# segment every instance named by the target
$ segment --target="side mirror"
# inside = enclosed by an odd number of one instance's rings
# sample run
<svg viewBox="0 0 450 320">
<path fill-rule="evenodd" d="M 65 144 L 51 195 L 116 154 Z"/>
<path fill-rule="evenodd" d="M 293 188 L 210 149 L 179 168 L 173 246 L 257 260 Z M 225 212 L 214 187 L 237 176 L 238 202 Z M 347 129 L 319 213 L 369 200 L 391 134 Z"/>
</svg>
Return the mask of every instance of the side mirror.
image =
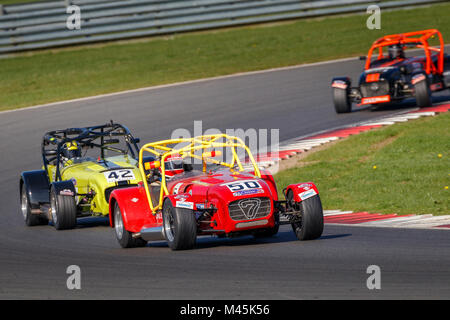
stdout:
<svg viewBox="0 0 450 320">
<path fill-rule="evenodd" d="M 140 138 L 134 138 L 133 142 L 137 144 L 140 143 Z"/>
</svg>

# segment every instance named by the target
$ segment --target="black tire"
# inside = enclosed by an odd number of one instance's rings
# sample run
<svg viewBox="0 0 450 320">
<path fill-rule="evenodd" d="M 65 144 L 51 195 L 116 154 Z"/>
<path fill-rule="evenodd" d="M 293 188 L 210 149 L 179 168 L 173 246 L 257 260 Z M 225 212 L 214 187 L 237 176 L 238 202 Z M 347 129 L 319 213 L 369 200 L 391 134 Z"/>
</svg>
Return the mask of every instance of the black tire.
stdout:
<svg viewBox="0 0 450 320">
<path fill-rule="evenodd" d="M 336 88 L 333 88 L 333 100 L 335 108 L 336 113 L 348 113 L 352 111 L 352 104 L 349 98 L 348 94 L 348 90 Z"/>
<path fill-rule="evenodd" d="M 429 89 L 428 81 L 424 80 L 426 81 L 421 81 L 415 84 L 414 86 L 416 101 L 417 106 L 420 108 L 428 107 L 432 105 L 431 92 L 430 87 Z"/>
<path fill-rule="evenodd" d="M 165 200 L 163 207 L 163 227 L 165 236 L 169 246 L 173 250 L 184 250 L 191 249 L 195 246 L 197 234 L 197 222 L 194 214 L 192 210 L 181 208 L 174 208 L 170 200 Z"/>
<path fill-rule="evenodd" d="M 51 188 L 50 196 L 51 216 L 53 224 L 56 230 L 61 230 L 72 229 L 76 226 L 77 222 L 77 210 L 74 196 L 69 196 L 56 194 L 55 188 Z"/>
<path fill-rule="evenodd" d="M 38 214 L 32 214 L 31 212 L 31 208 L 27 194 L 25 184 L 22 184 L 20 192 L 20 208 L 26 225 L 29 226 L 44 225 L 48 224 L 48 219 L 41 214 L 37 215 Z"/>
<path fill-rule="evenodd" d="M 255 233 L 253 234 L 255 238 L 260 238 L 271 237 L 277 234 L 279 230 L 279 215 L 278 213 L 274 213 L 275 221 L 275 225 L 273 228 L 269 228 L 255 231 Z"/>
<path fill-rule="evenodd" d="M 313 240 L 318 238 L 322 235 L 324 226 L 323 211 L 319 195 L 316 195 L 303 201 L 299 203 L 293 203 L 293 195 L 292 190 L 289 190 L 287 197 L 288 203 L 289 204 L 296 206 L 296 210 L 301 210 L 301 221 L 298 223 L 293 223 L 292 226 L 294 232 L 296 236 L 299 240 Z"/>
<path fill-rule="evenodd" d="M 123 219 L 120 208 L 116 201 L 114 208 L 114 226 L 116 237 L 118 241 L 122 248 L 127 248 L 142 247 L 146 246 L 147 242 L 141 238 L 133 238 L 132 233 L 125 229 L 123 222 Z"/>
</svg>

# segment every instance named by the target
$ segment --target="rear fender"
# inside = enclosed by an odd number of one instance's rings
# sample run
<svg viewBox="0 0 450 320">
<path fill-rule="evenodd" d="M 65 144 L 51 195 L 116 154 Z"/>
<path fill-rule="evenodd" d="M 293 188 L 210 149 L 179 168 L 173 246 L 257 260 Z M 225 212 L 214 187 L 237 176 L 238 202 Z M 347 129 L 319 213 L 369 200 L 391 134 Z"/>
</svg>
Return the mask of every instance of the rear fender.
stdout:
<svg viewBox="0 0 450 320">
<path fill-rule="evenodd" d="M 160 221 L 161 213 L 152 214 L 147 199 L 144 188 L 140 186 L 136 187 L 117 189 L 111 193 L 109 201 L 109 218 L 111 227 L 115 227 L 114 218 L 114 209 L 117 202 L 120 209 L 125 229 L 130 232 L 139 232 L 144 228 L 160 226 L 162 222 Z"/>
<path fill-rule="evenodd" d="M 294 195 L 294 201 L 299 202 L 301 202 L 309 198 L 319 194 L 318 190 L 315 184 L 311 182 L 306 182 L 308 183 L 302 183 L 289 185 L 286 189 L 286 195 L 289 190 L 292 190 Z"/>
<path fill-rule="evenodd" d="M 22 172 L 20 180 L 20 190 L 22 190 L 22 186 L 25 185 L 25 189 L 27 193 L 28 200 L 30 204 L 32 209 L 38 209 L 40 203 L 50 203 L 49 194 L 49 190 L 50 186 L 46 172 L 43 170 L 36 170 L 34 171 L 28 171 Z"/>
</svg>

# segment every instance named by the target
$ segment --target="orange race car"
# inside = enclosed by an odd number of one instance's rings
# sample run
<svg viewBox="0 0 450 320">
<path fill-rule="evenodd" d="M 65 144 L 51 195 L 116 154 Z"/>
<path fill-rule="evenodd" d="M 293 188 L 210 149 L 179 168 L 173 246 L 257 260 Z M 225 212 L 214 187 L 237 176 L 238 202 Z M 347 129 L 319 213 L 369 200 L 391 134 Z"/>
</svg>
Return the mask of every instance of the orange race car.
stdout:
<svg viewBox="0 0 450 320">
<path fill-rule="evenodd" d="M 426 107 L 432 105 L 431 92 L 440 91 L 450 87 L 450 56 L 444 53 L 444 42 L 441 33 L 436 29 L 426 30 L 385 36 L 375 41 L 369 51 L 367 57 L 361 57 L 361 60 L 366 60 L 364 72 L 360 76 L 358 87 L 351 87 L 351 79 L 347 77 L 339 77 L 333 78 L 332 83 L 333 98 L 336 112 L 341 113 L 351 112 L 353 103 L 364 105 L 379 105 L 402 100 L 406 98 L 415 97 L 418 107 Z M 422 48 L 426 55 L 406 57 L 405 48 Z M 440 42 L 437 46 L 430 46 L 429 40 L 436 39 Z M 377 57 L 372 60 L 372 54 L 378 49 Z M 387 48 L 387 55 L 382 51 Z"/>
</svg>

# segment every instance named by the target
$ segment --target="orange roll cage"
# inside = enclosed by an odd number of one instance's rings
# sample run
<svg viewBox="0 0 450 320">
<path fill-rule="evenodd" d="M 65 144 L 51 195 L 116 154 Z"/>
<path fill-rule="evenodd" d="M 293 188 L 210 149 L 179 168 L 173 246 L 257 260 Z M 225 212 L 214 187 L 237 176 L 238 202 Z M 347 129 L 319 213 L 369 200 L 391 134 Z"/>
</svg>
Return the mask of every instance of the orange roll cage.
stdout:
<svg viewBox="0 0 450 320">
<path fill-rule="evenodd" d="M 378 60 L 385 58 L 383 54 L 383 47 L 399 44 L 403 46 L 407 44 L 416 44 L 416 48 L 423 48 L 426 56 L 426 73 L 442 74 L 444 69 L 444 42 L 441 34 L 436 28 L 427 30 L 398 34 L 388 35 L 378 39 L 373 43 L 368 53 L 365 68 L 365 70 L 370 69 L 372 55 L 374 50 L 378 48 L 379 49 Z M 435 37 L 437 35 L 440 42 L 440 47 L 433 47 L 428 44 L 428 39 Z M 432 62 L 431 55 L 432 51 L 439 53 L 437 66 Z"/>
</svg>

